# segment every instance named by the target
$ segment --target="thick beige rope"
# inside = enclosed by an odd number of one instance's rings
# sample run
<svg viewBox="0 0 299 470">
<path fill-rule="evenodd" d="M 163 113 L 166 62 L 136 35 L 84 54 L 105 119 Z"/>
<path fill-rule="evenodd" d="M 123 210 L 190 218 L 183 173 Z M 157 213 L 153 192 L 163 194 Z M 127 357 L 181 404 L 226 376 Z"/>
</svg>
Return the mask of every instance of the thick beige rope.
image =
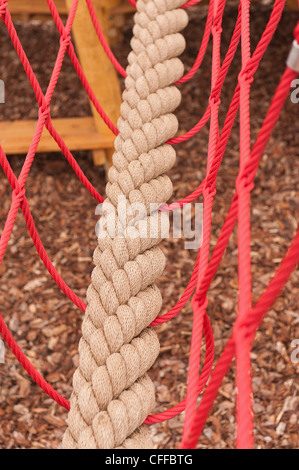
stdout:
<svg viewBox="0 0 299 470">
<path fill-rule="evenodd" d="M 154 407 L 155 396 L 153 383 L 146 373 L 156 360 L 159 352 L 159 343 L 155 330 L 146 327 L 158 316 L 161 306 L 161 295 L 154 283 L 164 270 L 165 258 L 158 245 L 167 226 L 168 219 L 152 208 L 151 203 L 160 204 L 167 201 L 172 194 L 172 183 L 165 173 L 173 166 L 175 159 L 175 150 L 164 142 L 174 136 L 178 128 L 177 119 L 172 113 L 180 103 L 181 94 L 173 84 L 183 75 L 183 65 L 178 58 L 185 48 L 185 40 L 179 32 L 187 25 L 188 19 L 186 12 L 179 8 L 185 0 L 138 0 L 130 54 L 120 119 L 118 123 L 120 133 L 115 142 L 115 151 L 106 190 L 108 196 L 103 206 L 105 213 L 100 222 L 100 233 L 106 230 L 106 237 L 100 236 L 94 255 L 95 267 L 92 274 L 92 282 L 87 291 L 87 307 L 82 327 L 82 337 L 79 344 L 79 366 L 74 375 L 70 411 L 68 417 L 68 427 L 63 439 L 63 448 L 95 448 L 102 449 L 125 448 L 151 448 L 152 444 L 147 427 L 141 424 Z M 133 213 L 125 219 L 122 215 L 137 203 L 143 203 L 146 212 L 135 218 Z M 154 237 L 149 235 L 150 224 L 153 219 L 160 224 L 158 232 Z M 114 219 L 118 209 L 119 198 L 123 198 L 124 211 L 119 210 L 120 224 Z M 127 230 L 124 237 L 121 232 L 115 236 L 114 229 Z"/>
</svg>

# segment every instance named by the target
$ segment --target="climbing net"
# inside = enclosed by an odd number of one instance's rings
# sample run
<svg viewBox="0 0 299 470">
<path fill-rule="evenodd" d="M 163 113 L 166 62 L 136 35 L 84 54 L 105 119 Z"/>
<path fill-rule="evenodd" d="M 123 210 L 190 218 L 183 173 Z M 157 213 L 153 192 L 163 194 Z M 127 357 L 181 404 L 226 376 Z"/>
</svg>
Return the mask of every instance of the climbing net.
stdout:
<svg viewBox="0 0 299 470">
<path fill-rule="evenodd" d="M 145 425 L 165 421 L 185 410 L 185 421 L 181 448 L 191 448 L 195 447 L 224 376 L 229 370 L 232 360 L 236 358 L 237 410 L 237 448 L 253 448 L 253 425 L 250 351 L 255 334 L 265 314 L 276 299 L 299 260 L 299 229 L 296 234 L 278 269 L 258 301 L 252 306 L 251 291 L 250 227 L 250 198 L 261 157 L 287 97 L 292 83 L 299 72 L 299 22 L 295 28 L 293 48 L 282 76 L 256 140 L 251 149 L 250 120 L 250 87 L 260 63 L 280 20 L 286 0 L 276 0 L 266 27 L 253 53 L 250 49 L 250 0 L 240 0 L 237 20 L 225 58 L 221 64 L 220 53 L 222 21 L 226 0 L 210 0 L 205 28 L 198 54 L 192 67 L 176 84 L 183 84 L 192 79 L 202 64 L 211 36 L 213 41 L 212 84 L 208 105 L 198 123 L 182 136 L 170 139 L 167 143 L 173 145 L 184 142 L 196 135 L 210 120 L 210 132 L 206 174 L 200 185 L 189 195 L 175 203 L 161 207 L 163 211 L 187 204 L 202 195 L 204 200 L 203 241 L 189 282 L 182 296 L 169 312 L 153 321 L 150 326 L 160 325 L 174 318 L 192 297 L 193 325 L 186 398 L 172 409 L 159 414 L 147 416 Z M 57 284 L 73 303 L 84 312 L 87 306 L 63 280 L 49 259 L 36 229 L 25 192 L 25 186 L 44 126 L 55 140 L 77 176 L 96 201 L 102 204 L 104 200 L 86 177 L 54 126 L 51 117 L 50 106 L 65 54 L 69 55 L 75 69 L 91 101 L 106 124 L 116 136 L 119 131 L 106 114 L 93 92 L 80 65 L 71 41 L 71 30 L 79 0 L 73 0 L 66 23 L 63 24 L 53 0 L 46 0 L 60 36 L 60 46 L 47 90 L 44 94 L 23 49 L 11 18 L 7 1 L 0 0 L 0 15 L 6 26 L 12 42 L 33 88 L 39 108 L 38 118 L 33 138 L 19 176 L 15 175 L 3 150 L 0 145 L 0 163 L 12 189 L 12 200 L 0 241 L 0 264 L 5 253 L 19 209 L 23 212 L 29 232 L 40 258 Z M 214 368 L 214 346 L 213 335 L 207 311 L 207 294 L 237 221 L 238 225 L 239 311 L 231 336 Z M 238 110 L 240 114 L 240 167 L 230 208 L 214 250 L 210 255 L 210 237 L 213 202 L 215 197 L 217 177 Z M 41 388 L 59 404 L 69 410 L 69 401 L 58 393 L 36 370 L 15 341 L 2 316 L 0 316 L 0 333 L 19 362 Z M 241 46 L 242 62 L 237 84 L 221 131 L 219 124 L 219 112 L 221 93 L 227 74 L 240 42 Z M 85 0 L 96 32 L 104 50 L 119 74 L 126 78 L 126 72 L 114 56 L 102 32 L 93 7 L 92 0 Z M 205 364 L 200 368 L 201 345 L 204 334 L 206 345 Z M 180 7 L 185 9 L 198 4 L 199 0 L 191 0 Z M 135 7 L 135 0 L 127 0 Z M 198 406 L 198 397 L 204 391 Z"/>
</svg>

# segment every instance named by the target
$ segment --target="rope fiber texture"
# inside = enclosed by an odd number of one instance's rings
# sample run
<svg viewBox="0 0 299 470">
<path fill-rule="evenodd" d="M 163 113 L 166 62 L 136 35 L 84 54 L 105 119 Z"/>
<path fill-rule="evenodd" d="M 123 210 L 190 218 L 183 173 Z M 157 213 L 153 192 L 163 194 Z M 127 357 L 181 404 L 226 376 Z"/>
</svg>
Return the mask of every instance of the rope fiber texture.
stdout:
<svg viewBox="0 0 299 470">
<path fill-rule="evenodd" d="M 181 78 L 185 69 L 178 57 L 185 50 L 185 39 L 179 32 L 187 26 L 188 17 L 185 11 L 179 8 L 184 2 L 180 0 L 139 0 L 134 20 L 133 37 L 131 41 L 132 50 L 128 58 L 127 75 L 118 125 L 119 133 L 115 141 L 115 151 L 106 189 L 107 197 L 103 205 L 104 216 L 100 220 L 100 232 L 108 236 L 98 238 L 98 246 L 94 253 L 95 267 L 92 274 L 92 282 L 87 292 L 87 305 L 82 327 L 82 336 L 79 346 L 79 366 L 74 375 L 67 429 L 63 439 L 63 447 L 84 449 L 141 448 L 151 448 L 147 427 L 141 426 L 153 408 L 155 396 L 153 383 L 146 373 L 155 361 L 159 352 L 159 342 L 154 329 L 148 327 L 159 313 L 162 303 L 160 293 L 154 283 L 164 270 L 165 258 L 161 250 L 157 245 L 163 236 L 163 226 L 167 223 L 161 212 L 151 213 L 151 203 L 161 204 L 172 196 L 172 184 L 166 173 L 175 163 L 175 150 L 165 142 L 174 136 L 178 129 L 177 119 L 172 113 L 180 103 L 181 93 L 172 84 Z M 133 223 L 130 218 L 111 225 L 108 221 L 120 211 L 118 203 L 120 197 L 124 198 L 128 215 L 134 203 L 143 203 L 147 211 L 143 218 Z M 150 238 L 150 217 L 156 217 L 161 228 L 157 238 Z M 119 229 L 118 223 L 128 236 L 113 235 L 111 227 Z M 136 237 L 129 236 L 129 231 L 136 230 Z M 110 210 L 111 204 L 115 209 L 115 213 Z M 143 238 L 144 228 L 147 236 Z"/>
</svg>

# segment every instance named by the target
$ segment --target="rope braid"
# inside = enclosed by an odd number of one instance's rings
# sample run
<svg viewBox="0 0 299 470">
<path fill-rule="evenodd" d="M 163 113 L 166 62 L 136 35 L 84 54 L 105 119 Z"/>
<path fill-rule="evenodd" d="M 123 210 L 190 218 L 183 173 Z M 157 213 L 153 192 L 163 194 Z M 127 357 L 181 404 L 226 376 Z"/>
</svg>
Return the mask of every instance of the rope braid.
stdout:
<svg viewBox="0 0 299 470">
<path fill-rule="evenodd" d="M 103 205 L 104 216 L 99 221 L 100 233 L 105 229 L 106 237 L 99 236 L 98 245 L 94 253 L 95 268 L 92 273 L 92 282 L 87 291 L 87 307 L 83 321 L 82 334 L 79 345 L 79 367 L 74 373 L 68 425 L 63 440 L 63 448 L 132 449 L 152 448 L 152 444 L 147 427 L 142 424 L 153 408 L 155 400 L 154 386 L 147 372 L 157 358 L 159 351 L 159 342 L 155 330 L 146 327 L 159 315 L 162 303 L 161 295 L 154 282 L 162 273 L 165 266 L 165 257 L 158 245 L 168 227 L 168 215 L 153 209 L 152 203 L 158 205 L 167 201 L 172 195 L 172 184 L 166 173 L 173 165 L 176 157 L 174 149 L 165 143 L 176 134 L 178 127 L 177 119 L 172 113 L 180 103 L 181 94 L 173 84 L 183 76 L 184 68 L 178 57 L 185 49 L 185 40 L 179 32 L 186 27 L 188 20 L 185 10 L 179 9 L 186 0 L 138 0 L 130 52 L 120 117 L 118 122 L 119 134 L 115 141 L 115 151 L 106 189 L 107 197 Z M 137 203 L 145 206 L 145 212 L 137 217 L 133 210 L 124 218 Z M 152 218 L 156 218 L 158 232 L 153 238 L 149 232 Z M 128 236 L 115 235 L 114 229 L 120 230 Z M 124 202 L 124 211 L 119 210 L 120 197 Z M 115 212 L 119 220 L 115 220 Z"/>
</svg>

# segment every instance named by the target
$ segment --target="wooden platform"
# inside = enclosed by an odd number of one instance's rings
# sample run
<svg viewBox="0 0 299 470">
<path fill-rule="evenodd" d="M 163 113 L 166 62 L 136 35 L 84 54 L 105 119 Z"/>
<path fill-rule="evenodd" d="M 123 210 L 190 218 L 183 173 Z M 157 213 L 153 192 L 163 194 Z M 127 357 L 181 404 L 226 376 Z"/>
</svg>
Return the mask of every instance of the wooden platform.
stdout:
<svg viewBox="0 0 299 470">
<path fill-rule="evenodd" d="M 12 15 L 24 15 L 29 14 L 27 15 L 35 14 L 46 15 L 50 15 L 49 7 L 46 0 L 13 0 L 9 2 L 9 10 Z M 68 14 L 68 9 L 65 0 L 53 0 L 58 10 L 59 14 L 66 15 Z"/>
<path fill-rule="evenodd" d="M 93 117 L 82 117 L 78 118 L 58 119 L 52 119 L 53 126 L 61 136 L 70 150 L 96 150 L 113 147 L 114 136 L 110 135 L 101 135 L 96 128 Z M 0 143 L 6 154 L 27 154 L 38 121 L 29 120 L 24 121 L 0 122 Z M 60 151 L 60 149 L 45 127 L 37 151 L 40 152 L 55 152 Z"/>
</svg>

